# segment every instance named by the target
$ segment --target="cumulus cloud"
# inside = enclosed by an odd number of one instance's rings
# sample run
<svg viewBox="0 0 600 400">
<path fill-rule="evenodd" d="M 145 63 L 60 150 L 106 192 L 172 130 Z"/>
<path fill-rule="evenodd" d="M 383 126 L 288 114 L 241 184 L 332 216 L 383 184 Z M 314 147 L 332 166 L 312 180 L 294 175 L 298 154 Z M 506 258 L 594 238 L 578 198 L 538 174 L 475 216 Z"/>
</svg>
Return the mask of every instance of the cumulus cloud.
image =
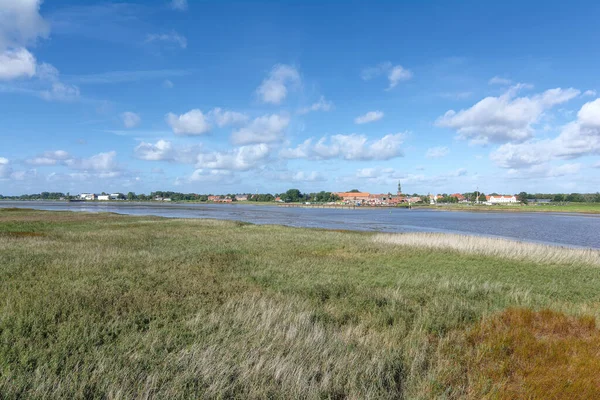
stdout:
<svg viewBox="0 0 600 400">
<path fill-rule="evenodd" d="M 211 127 L 202 111 L 198 109 L 192 109 L 186 113 L 178 116 L 173 113 L 168 113 L 166 116 L 166 120 L 175 134 L 188 135 L 199 135 L 204 134 L 210 131 Z"/>
<path fill-rule="evenodd" d="M 399 82 L 411 79 L 412 77 L 412 72 L 406 69 L 399 65 L 392 67 L 388 74 L 389 84 L 388 90 L 394 88 Z"/>
<path fill-rule="evenodd" d="M 325 176 L 321 173 L 316 171 L 307 172 L 303 171 L 295 171 L 297 172 L 289 171 L 274 174 L 273 178 L 280 181 L 289 182 L 321 182 L 327 180 Z"/>
<path fill-rule="evenodd" d="M 275 104 L 276 105 L 281 103 L 287 96 L 289 88 L 300 85 L 301 81 L 300 75 L 296 68 L 289 65 L 281 64 L 277 64 L 272 69 L 267 78 L 266 77 L 258 88 L 256 92 L 260 100 L 265 103 Z"/>
<path fill-rule="evenodd" d="M 502 85 L 506 86 L 512 84 L 512 81 L 509 79 L 497 76 L 495 76 L 491 78 L 488 83 L 491 85 Z"/>
<path fill-rule="evenodd" d="M 582 97 L 583 96 L 586 97 L 584 96 L 595 97 L 597 94 L 598 93 L 594 90 L 587 90 L 583 93 Z"/>
<path fill-rule="evenodd" d="M 225 180 L 230 179 L 233 175 L 232 171 L 224 170 L 215 170 L 199 168 L 194 171 L 190 177 L 188 181 L 195 182 L 210 182 L 221 183 Z"/>
<path fill-rule="evenodd" d="M 32 78 L 36 72 L 36 59 L 26 48 L 19 48 L 14 50 L 6 50 L 0 53 L 0 80 L 10 80 L 23 77 Z"/>
<path fill-rule="evenodd" d="M 283 138 L 285 131 L 289 124 L 290 120 L 289 116 L 282 114 L 274 114 L 270 115 L 267 115 L 256 118 L 245 126 L 233 132 L 232 137 L 232 142 L 237 145 L 251 144 L 256 143 L 269 143 L 278 141 Z"/>
<path fill-rule="evenodd" d="M 203 169 L 226 170 L 233 170 L 244 171 L 253 169 L 264 164 L 269 156 L 270 150 L 266 144 L 262 143 L 257 145 L 242 146 L 226 152 L 218 152 L 202 153 L 198 155 L 197 160 L 196 167 Z"/>
<path fill-rule="evenodd" d="M 109 152 L 105 152 L 99 153 L 88 158 L 74 158 L 65 160 L 65 165 L 73 169 L 84 170 L 98 172 L 113 172 L 118 169 L 118 164 L 116 160 L 116 151 L 111 151 Z"/>
<path fill-rule="evenodd" d="M 52 100 L 65 101 L 65 102 L 77 100 L 80 96 L 80 91 L 78 87 L 73 85 L 65 84 L 61 82 L 54 82 L 49 90 L 45 90 L 40 92 L 40 96 L 44 99 L 50 101 Z"/>
<path fill-rule="evenodd" d="M 366 136 L 357 134 L 345 135 L 333 135 L 328 137 L 324 137 L 313 144 L 313 139 L 309 139 L 296 147 L 285 149 L 280 152 L 280 157 L 291 159 L 299 159 L 299 158 L 320 160 L 325 159 L 366 160 L 387 160 L 404 155 L 401 146 L 404 140 L 404 134 L 399 133 L 387 135 L 377 140 L 369 140 Z"/>
<path fill-rule="evenodd" d="M 449 154 L 449 150 L 448 147 L 440 146 L 436 147 L 433 147 L 428 149 L 425 156 L 430 159 L 441 158 Z"/>
<path fill-rule="evenodd" d="M 381 111 L 370 111 L 363 115 L 356 117 L 354 121 L 357 124 L 363 124 L 372 122 L 377 121 L 383 118 L 385 114 Z"/>
<path fill-rule="evenodd" d="M 324 96 L 321 96 L 317 102 L 312 104 L 311 106 L 302 108 L 297 112 L 300 114 L 306 114 L 310 112 L 319 111 L 329 111 L 333 109 L 333 103 L 330 101 L 326 101 Z"/>
<path fill-rule="evenodd" d="M 582 165 L 578 163 L 570 163 L 554 166 L 547 164 L 535 165 L 531 166 L 525 169 L 510 169 L 507 173 L 507 178 L 512 179 L 531 179 L 554 178 L 575 175 L 580 172 Z"/>
<path fill-rule="evenodd" d="M 48 26 L 39 13 L 41 0 L 23 0 L 19 1 L 9 0 L 0 0 L 0 80 L 10 80 L 20 78 L 32 78 L 36 72 L 36 60 L 34 56 L 26 47 L 33 44 L 40 37 L 46 37 L 48 33 Z"/>
<path fill-rule="evenodd" d="M 228 110 L 224 110 L 218 107 L 205 113 L 198 109 L 191 110 L 184 114 L 178 116 L 172 113 L 167 114 L 166 121 L 171 127 L 174 133 L 185 135 L 200 135 L 209 132 L 212 128 L 211 124 L 214 123 L 219 127 L 232 126 L 237 126 L 242 125 L 248 122 L 249 118 L 246 114 Z M 256 119 L 253 128 L 260 128 Z"/>
<path fill-rule="evenodd" d="M 243 124 L 248 121 L 249 117 L 245 114 L 233 111 L 226 110 L 216 107 L 209 113 L 209 117 L 220 127 Z"/>
<path fill-rule="evenodd" d="M 198 155 L 202 151 L 202 146 L 198 145 L 176 147 L 170 142 L 162 139 L 154 143 L 141 142 L 134 148 L 134 156 L 139 159 L 150 161 L 161 161 L 178 162 L 188 164 L 192 164 L 196 163 Z"/>
<path fill-rule="evenodd" d="M 147 43 L 160 42 L 164 43 L 178 46 L 184 50 L 187 46 L 187 39 L 183 36 L 174 31 L 169 33 L 155 34 L 147 34 L 145 42 Z"/>
<path fill-rule="evenodd" d="M 184 11 L 188 9 L 188 4 L 187 0 L 171 0 L 170 4 L 171 8 L 176 9 L 174 10 Z"/>
<path fill-rule="evenodd" d="M 129 128 L 127 129 L 133 128 L 139 125 L 141 121 L 141 119 L 139 115 L 133 112 L 129 111 L 125 112 L 121 115 L 125 128 Z"/>
<path fill-rule="evenodd" d="M 373 67 L 369 67 L 364 69 L 361 74 L 361 78 L 366 81 L 373 79 L 382 75 L 386 75 L 388 79 L 389 83 L 387 90 L 389 90 L 397 86 L 397 84 L 403 81 L 411 79 L 414 76 L 410 70 L 406 69 L 400 65 L 394 65 L 388 61 Z"/>
<path fill-rule="evenodd" d="M 539 122 L 540 118 L 545 111 L 559 104 L 565 103 L 579 95 L 580 91 L 572 88 L 564 89 L 559 88 L 553 89 L 528 97 L 516 97 L 519 90 L 526 86 L 520 84 L 512 87 L 499 97 L 488 97 L 480 101 L 468 109 L 464 109 L 458 112 L 449 110 L 435 122 L 437 126 L 450 128 L 456 130 L 460 139 L 470 139 L 473 144 L 485 144 L 489 142 L 522 142 L 532 137 L 534 132 L 534 125 Z"/>
<path fill-rule="evenodd" d="M 560 133 L 556 138 L 541 140 L 532 140 L 522 143 L 508 143 L 501 146 L 489 156 L 499 167 L 515 169 L 524 168 L 545 163 L 554 159 L 571 159 L 587 155 L 600 154 L 600 98 L 583 105 L 577 115 L 577 119 L 563 126 Z"/>
<path fill-rule="evenodd" d="M 57 150 L 55 151 L 47 151 L 40 155 L 31 159 L 26 160 L 25 162 L 30 165 L 41 166 L 51 166 L 60 164 L 65 162 L 65 161 L 73 158 L 69 153 L 63 150 Z"/>
<path fill-rule="evenodd" d="M 2 157 L 0 157 L 0 179 L 5 179 L 9 178 L 12 173 L 12 169 L 10 165 L 10 161 L 6 158 Z"/>
</svg>

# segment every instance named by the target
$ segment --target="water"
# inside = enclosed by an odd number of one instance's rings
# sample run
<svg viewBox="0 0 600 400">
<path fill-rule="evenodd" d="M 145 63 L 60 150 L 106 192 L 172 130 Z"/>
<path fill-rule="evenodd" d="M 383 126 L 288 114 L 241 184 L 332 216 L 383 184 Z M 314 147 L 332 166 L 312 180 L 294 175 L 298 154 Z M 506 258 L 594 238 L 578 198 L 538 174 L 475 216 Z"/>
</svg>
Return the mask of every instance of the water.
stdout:
<svg viewBox="0 0 600 400">
<path fill-rule="evenodd" d="M 118 202 L 82 202 L 74 203 L 43 201 L 0 201 L 0 207 L 18 207 L 48 210 L 64 210 L 94 212 L 112 212 L 122 214 L 186 218 L 209 218 L 244 221 L 259 224 L 276 224 L 300 227 L 389 232 L 445 232 L 500 237 L 558 245 L 596 248 L 600 249 L 600 217 L 591 215 L 551 213 L 446 212 L 427 209 L 391 209 L 387 208 L 367 209 L 331 209 L 283 207 L 275 206 L 257 206 L 249 204 L 193 204 Z"/>
</svg>

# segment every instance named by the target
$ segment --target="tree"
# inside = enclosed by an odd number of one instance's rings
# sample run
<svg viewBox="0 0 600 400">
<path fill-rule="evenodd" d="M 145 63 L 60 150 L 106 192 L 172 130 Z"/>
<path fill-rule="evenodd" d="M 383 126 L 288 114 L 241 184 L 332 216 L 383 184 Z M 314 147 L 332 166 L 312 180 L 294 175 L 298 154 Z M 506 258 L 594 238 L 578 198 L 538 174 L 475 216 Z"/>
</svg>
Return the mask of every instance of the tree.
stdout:
<svg viewBox="0 0 600 400">
<path fill-rule="evenodd" d="M 486 195 L 484 193 L 480 193 L 478 198 L 480 202 L 486 202 L 487 200 Z"/>
<path fill-rule="evenodd" d="M 282 196 L 281 197 L 282 199 L 287 202 L 300 202 L 303 198 L 304 197 L 301 192 L 297 189 L 290 189 Z"/>
<path fill-rule="evenodd" d="M 528 203 L 528 194 L 525 192 L 520 192 L 517 196 L 517 200 L 521 203 L 527 205 Z"/>
<path fill-rule="evenodd" d="M 556 194 L 552 199 L 553 202 L 563 202 L 564 200 L 564 195 L 562 194 Z"/>
<path fill-rule="evenodd" d="M 357 193 L 361 192 L 357 189 L 353 189 L 348 192 L 349 193 Z"/>
<path fill-rule="evenodd" d="M 137 197 L 135 193 L 130 191 L 131 192 L 128 192 L 127 196 L 127 200 L 131 201 L 136 200 Z"/>
</svg>

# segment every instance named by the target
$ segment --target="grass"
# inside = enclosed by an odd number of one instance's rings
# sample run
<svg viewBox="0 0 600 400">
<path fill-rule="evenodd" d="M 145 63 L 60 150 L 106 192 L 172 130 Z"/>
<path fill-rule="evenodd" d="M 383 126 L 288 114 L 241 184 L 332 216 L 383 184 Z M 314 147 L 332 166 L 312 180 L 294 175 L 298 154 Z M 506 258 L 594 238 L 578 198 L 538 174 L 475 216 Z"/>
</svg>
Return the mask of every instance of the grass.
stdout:
<svg viewBox="0 0 600 400">
<path fill-rule="evenodd" d="M 415 207 L 432 208 L 439 210 L 458 211 L 471 211 L 475 212 L 479 211 L 488 212 L 546 212 L 571 213 L 600 214 L 600 203 L 538 203 L 540 204 L 531 203 L 527 205 L 516 204 L 498 205 L 486 205 L 482 204 L 478 205 L 468 204 L 451 204 L 429 205 L 415 205 Z"/>
<path fill-rule="evenodd" d="M 538 314 L 559 326 L 577 323 L 582 316 L 582 328 L 564 330 L 559 346 L 551 347 L 565 357 L 554 365 L 577 371 L 594 366 L 586 363 L 585 340 L 597 340 L 592 322 L 600 316 L 600 269 L 586 257 L 519 257 L 530 250 L 522 246 L 515 256 L 505 257 L 500 250 L 490 253 L 446 246 L 426 247 L 416 244 L 393 244 L 374 234 L 256 225 L 229 221 L 168 219 L 101 214 L 0 209 L 0 398 L 384 398 L 468 398 L 495 397 L 505 389 L 527 387 L 526 397 L 543 398 L 543 387 L 526 380 L 544 382 L 545 341 L 530 361 L 532 369 L 494 370 L 496 361 L 519 366 L 526 349 L 517 348 L 521 337 L 541 338 L 535 325 L 504 317 L 507 309 L 550 310 L 556 314 Z M 585 374 L 563 374 L 557 382 L 572 382 L 585 393 L 591 393 L 596 383 Z M 511 345 L 519 351 L 487 357 L 485 349 L 494 347 L 511 330 L 516 332 Z"/>
</svg>

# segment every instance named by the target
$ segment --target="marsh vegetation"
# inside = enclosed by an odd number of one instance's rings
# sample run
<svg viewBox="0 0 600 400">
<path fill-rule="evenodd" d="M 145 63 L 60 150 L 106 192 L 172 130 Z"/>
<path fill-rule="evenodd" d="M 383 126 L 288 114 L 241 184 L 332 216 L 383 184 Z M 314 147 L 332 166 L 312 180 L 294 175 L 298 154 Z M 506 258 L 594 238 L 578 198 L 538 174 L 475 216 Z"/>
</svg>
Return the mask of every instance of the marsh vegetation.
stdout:
<svg viewBox="0 0 600 400">
<path fill-rule="evenodd" d="M 495 251 L 482 251 L 478 244 L 423 246 L 419 237 L 410 241 L 368 233 L 253 225 L 240 222 L 0 209 L 0 397 L 5 398 L 323 398 L 478 398 L 512 392 L 535 398 L 545 391 L 559 395 L 564 387 L 579 388 L 570 393 L 598 394 L 597 378 L 580 371 L 598 371 L 590 349 L 598 348 L 600 335 L 594 323 L 600 315 L 600 271 L 592 253 L 546 256 L 523 244 L 505 252 L 512 242 L 495 243 Z M 544 365 L 562 366 L 564 372 L 553 380 L 539 368 Z M 518 346 L 525 337 L 534 350 L 533 356 Z M 448 240 L 442 236 L 426 240 Z M 567 355 L 563 346 L 572 346 Z"/>
</svg>

